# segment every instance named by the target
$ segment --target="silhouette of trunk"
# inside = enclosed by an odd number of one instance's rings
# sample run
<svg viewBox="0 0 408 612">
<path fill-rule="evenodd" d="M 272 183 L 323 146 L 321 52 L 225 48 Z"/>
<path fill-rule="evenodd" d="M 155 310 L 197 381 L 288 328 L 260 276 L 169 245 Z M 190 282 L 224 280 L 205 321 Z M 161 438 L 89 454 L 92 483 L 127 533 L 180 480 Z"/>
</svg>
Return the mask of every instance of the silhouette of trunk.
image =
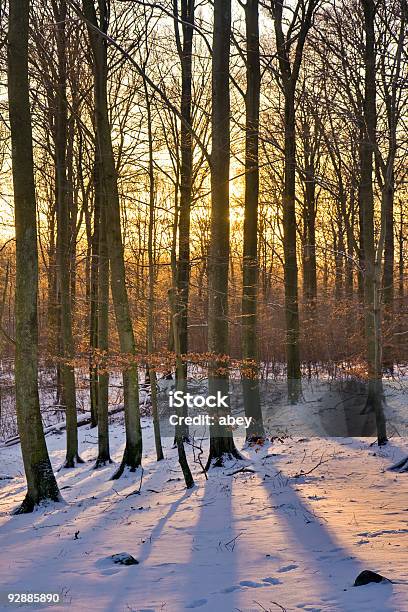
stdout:
<svg viewBox="0 0 408 612">
<path fill-rule="evenodd" d="M 108 27 L 108 9 L 106 0 L 101 0 L 98 4 L 100 12 L 100 24 L 98 21 L 93 0 L 83 0 L 84 15 L 93 27 L 89 26 L 88 30 L 94 61 L 95 95 L 95 106 L 97 142 L 101 159 L 103 191 L 107 201 L 107 238 L 110 266 L 111 288 L 121 352 L 131 358 L 135 355 L 136 349 L 126 285 L 123 242 L 122 237 L 119 196 L 117 182 L 117 176 L 113 151 L 108 112 L 107 79 L 107 52 L 106 41 L 94 28 L 98 28 L 105 33 Z M 119 478 L 127 466 L 132 472 L 141 464 L 142 454 L 142 438 L 140 420 L 138 377 L 138 369 L 136 363 L 131 363 L 123 373 L 125 414 L 126 443 L 122 463 L 112 478 Z"/>
<path fill-rule="evenodd" d="M 185 392 L 186 388 L 186 379 L 184 376 L 184 364 L 180 349 L 180 333 L 178 328 L 180 312 L 177 308 L 176 302 L 177 280 L 177 259 L 176 252 L 178 219 L 178 210 L 176 206 L 175 213 L 175 217 L 172 230 L 171 264 L 172 286 L 168 293 L 171 318 L 171 323 L 170 327 L 173 334 L 173 346 L 176 357 L 176 390 Z M 177 447 L 179 463 L 183 473 L 186 487 L 188 489 L 194 487 L 194 480 L 188 462 L 184 447 L 185 429 L 178 422 L 175 428 L 175 435 L 174 442 Z M 178 416 L 183 415 L 186 411 L 178 407 L 177 412 Z"/>
<path fill-rule="evenodd" d="M 301 16 L 296 13 L 293 14 L 293 21 L 287 32 L 284 26 L 284 0 L 274 0 L 272 7 L 282 89 L 284 96 L 284 185 L 282 201 L 283 215 L 283 237 L 286 337 L 287 371 L 288 397 L 293 403 L 299 400 L 301 393 L 301 379 L 299 333 L 298 284 L 298 271 L 296 245 L 297 224 L 296 219 L 295 194 L 296 178 L 296 135 L 295 112 L 295 95 L 302 59 L 305 41 L 311 26 L 313 15 L 317 4 L 317 0 L 308 0 L 303 8 Z M 298 35 L 292 38 L 292 28 L 298 29 Z M 295 40 L 296 47 L 292 55 L 291 51 Z"/>
<path fill-rule="evenodd" d="M 394 348 L 392 344 L 392 329 L 394 317 L 394 251 L 395 247 L 394 242 L 394 172 L 393 168 L 389 167 L 387 172 L 388 176 L 382 190 L 383 206 L 385 210 L 385 230 L 384 253 L 383 288 L 384 320 L 388 341 L 384 346 L 382 367 L 392 373 L 394 368 Z M 392 167 L 394 163 L 392 160 Z"/>
<path fill-rule="evenodd" d="M 109 257 L 107 239 L 107 201 L 104 193 L 98 194 L 100 211 L 99 216 L 98 244 L 99 248 L 97 263 L 97 319 L 96 323 L 97 331 L 97 348 L 101 355 L 107 354 L 109 347 Z M 101 364 L 98 368 L 94 368 L 96 375 L 96 407 L 98 430 L 98 455 L 95 466 L 96 468 L 112 462 L 110 457 L 109 436 L 109 372 L 103 359 Z"/>
<path fill-rule="evenodd" d="M 337 302 L 343 299 L 344 279 L 344 250 L 345 250 L 343 233 L 344 231 L 341 216 L 338 214 L 337 223 L 332 225 L 333 231 L 333 248 L 335 255 L 335 298 Z"/>
<path fill-rule="evenodd" d="M 365 324 L 368 376 L 368 405 L 373 406 L 376 416 L 378 443 L 383 444 L 387 442 L 386 427 L 383 406 L 382 367 L 382 359 L 380 290 L 382 249 L 384 237 L 384 219 L 382 213 L 381 234 L 376 253 L 375 244 L 374 221 L 373 158 L 376 144 L 376 83 L 375 28 L 374 24 L 376 11 L 374 0 L 361 0 L 364 16 L 365 47 L 364 54 L 365 79 L 364 92 L 364 116 L 365 128 L 361 145 L 361 197 L 364 243 L 364 290 Z"/>
<path fill-rule="evenodd" d="M 388 132 L 387 136 L 388 151 L 385 161 L 381 158 L 380 150 L 378 156 L 382 179 L 382 195 L 385 214 L 383 289 L 384 316 L 385 330 L 387 336 L 383 352 L 383 368 L 393 373 L 394 363 L 394 353 L 395 349 L 393 340 L 394 328 L 394 300 L 395 296 L 394 277 L 395 252 L 394 221 L 395 171 L 395 164 L 398 150 L 397 139 L 397 130 L 398 122 L 404 102 L 400 98 L 401 83 L 404 79 L 403 72 L 403 54 L 406 43 L 406 29 L 408 17 L 407 4 L 398 14 L 399 22 L 398 30 L 394 33 L 396 45 L 394 47 L 391 70 L 392 78 L 390 78 L 390 71 L 389 60 L 383 52 L 380 58 L 380 75 L 384 91 L 385 105 Z M 388 16 L 387 10 L 384 6 L 385 16 Z"/>
<path fill-rule="evenodd" d="M 214 4 L 214 25 L 212 67 L 212 140 L 211 167 L 211 231 L 208 274 L 209 282 L 208 347 L 210 353 L 221 356 L 228 354 L 228 280 L 230 223 L 229 222 L 229 173 L 230 151 L 230 103 L 229 80 L 229 63 L 231 28 L 231 0 L 220 0 Z M 241 458 L 233 441 L 232 431 L 218 423 L 219 410 L 213 414 L 215 424 L 210 426 L 210 450 L 206 468 L 222 465 L 226 458 Z M 228 394 L 228 376 L 226 372 L 227 364 L 221 359 L 213 359 L 209 367 L 209 390 L 211 395 L 216 395 L 219 390 L 223 396 Z"/>
<path fill-rule="evenodd" d="M 55 205 L 51 205 L 52 207 L 49 213 L 48 229 L 49 237 L 48 257 L 47 290 L 48 299 L 47 304 L 47 349 L 48 355 L 51 359 L 51 363 L 55 363 L 55 358 L 58 352 L 57 330 L 58 328 L 58 298 L 56 266 L 56 212 Z"/>
<path fill-rule="evenodd" d="M 358 188 L 358 208 L 359 230 L 358 238 L 359 240 L 359 254 L 358 252 L 359 259 L 358 282 L 358 296 L 360 304 L 364 304 L 364 288 L 365 280 L 364 281 L 365 258 L 364 223 L 364 207 L 362 187 L 361 169 L 362 163 L 362 156 L 363 154 L 362 149 L 364 137 L 364 119 L 362 116 L 359 120 L 361 125 L 360 128 L 360 144 L 359 148 L 360 170 L 360 180 Z"/>
<path fill-rule="evenodd" d="M 290 84 L 285 90 L 285 142 L 284 153 L 285 173 L 283 199 L 283 222 L 285 302 L 287 361 L 288 395 L 292 401 L 297 401 L 300 395 L 301 381 L 299 345 L 298 279 L 296 244 L 295 180 L 295 105 L 293 88 Z"/>
<path fill-rule="evenodd" d="M 58 488 L 49 458 L 42 425 L 38 391 L 38 320 L 37 315 L 38 269 L 37 233 L 31 117 L 29 97 L 28 56 L 29 0 L 9 0 L 8 58 L 8 92 L 12 150 L 12 168 L 14 193 L 16 253 L 16 278 L 15 301 L 16 331 L 15 362 L 16 409 L 23 460 L 27 481 L 27 493 L 16 513 L 31 512 L 40 502 L 48 500 L 59 501 L 60 497 Z"/>
<path fill-rule="evenodd" d="M 67 93 L 67 68 L 66 63 L 67 43 L 65 27 L 65 22 L 67 14 L 67 6 L 65 0 L 61 0 L 52 2 L 56 29 L 57 57 L 56 108 L 55 121 L 55 158 L 56 162 L 55 171 L 57 220 L 57 273 L 60 302 L 61 348 L 61 362 L 60 366 L 62 387 L 62 399 L 65 406 L 66 420 L 66 434 L 67 446 L 64 467 L 69 468 L 75 467 L 76 462 L 83 463 L 78 454 L 78 442 L 75 373 L 70 361 L 74 358 L 74 344 L 72 328 L 71 293 L 71 256 L 70 249 L 71 233 L 70 228 L 69 189 L 67 175 L 68 110 Z"/>
<path fill-rule="evenodd" d="M 153 150 L 152 118 L 151 113 L 151 101 L 148 90 L 146 81 L 144 81 L 145 96 L 147 109 L 147 120 L 149 155 L 149 214 L 148 237 L 148 302 L 147 325 L 147 348 L 148 356 L 154 354 L 154 308 L 155 304 L 154 295 L 154 288 L 156 280 L 155 275 L 154 248 L 155 203 L 154 165 Z M 164 458 L 161 441 L 160 427 L 158 409 L 157 386 L 157 378 L 155 369 L 149 361 L 148 366 L 148 370 L 151 392 L 151 400 L 155 442 L 156 456 L 158 462 Z"/>
<path fill-rule="evenodd" d="M 192 61 L 194 26 L 195 8 L 195 0 L 181 0 L 181 25 L 182 39 L 180 35 L 178 0 L 173 0 L 175 18 L 174 23 L 176 43 L 181 66 L 181 106 L 180 111 L 184 121 L 180 126 L 180 198 L 178 224 L 178 253 L 175 303 L 178 313 L 178 328 L 180 336 L 180 353 L 185 355 L 188 351 L 188 317 L 190 274 L 190 223 L 192 194 L 193 154 L 193 141 L 191 132 L 187 127 L 192 124 Z M 186 382 L 187 376 L 187 363 L 182 361 L 183 368 L 179 368 L 177 376 L 182 376 Z M 181 427 L 183 439 L 188 439 L 189 429 L 184 423 Z M 170 338 L 174 349 L 174 332 Z M 187 414 L 186 408 L 183 415 Z"/>
<path fill-rule="evenodd" d="M 184 365 L 180 351 L 180 334 L 178 328 L 178 312 L 176 307 L 176 303 L 174 295 L 174 290 L 176 279 L 176 264 L 175 257 L 173 257 L 172 265 L 173 279 L 173 287 L 169 293 L 170 309 L 173 322 L 172 326 L 174 339 L 174 348 L 176 355 L 176 391 L 185 391 L 185 378 L 183 377 Z M 194 486 L 194 480 L 188 462 L 184 446 L 184 429 L 179 423 L 175 427 L 175 445 L 177 446 L 179 463 L 182 470 L 186 488 L 189 489 Z M 184 412 L 178 408 L 177 415 L 181 416 Z"/>
<path fill-rule="evenodd" d="M 398 246 L 399 251 L 398 266 L 398 295 L 400 302 L 400 307 L 401 311 L 403 310 L 404 288 L 404 244 L 405 240 L 404 223 L 404 217 L 403 204 L 404 203 L 400 202 L 400 216 L 399 223 Z"/>
<path fill-rule="evenodd" d="M 346 224 L 347 255 L 345 266 L 345 286 L 347 298 L 351 301 L 353 300 L 354 292 L 354 272 L 353 268 L 354 250 L 355 241 L 353 231 L 353 216 L 355 204 L 354 197 L 354 192 L 352 191 L 350 195 L 350 213 L 347 214 L 346 201 L 344 207 L 344 220 Z M 349 221 L 351 216 L 351 222 Z"/>
<path fill-rule="evenodd" d="M 56 205 L 55 201 L 53 207 L 49 215 L 49 238 L 48 261 L 47 292 L 48 297 L 47 306 L 47 352 L 50 359 L 50 365 L 55 363 L 55 383 L 56 387 L 55 402 L 58 405 L 61 401 L 61 379 L 60 364 L 56 359 L 61 352 L 60 331 L 61 331 L 58 302 L 59 298 L 57 275 L 56 236 Z"/>
<path fill-rule="evenodd" d="M 398 296 L 399 304 L 398 313 L 399 317 L 398 324 L 398 340 L 399 338 L 398 347 L 403 355 L 406 344 L 406 336 L 405 332 L 406 330 L 403 319 L 404 313 L 404 298 L 405 294 L 404 287 L 405 257 L 404 253 L 405 233 L 404 222 L 405 216 L 403 203 L 400 199 L 399 231 L 398 229 Z"/>
<path fill-rule="evenodd" d="M 303 260 L 304 270 L 304 299 L 312 319 L 313 319 L 316 313 L 317 295 L 316 249 L 316 190 L 315 167 L 315 159 L 310 140 L 310 129 L 305 125 L 304 144 L 305 184 L 305 198 L 303 211 L 304 231 L 304 256 Z"/>
<path fill-rule="evenodd" d="M 177 284 L 179 319 L 180 347 L 182 355 L 188 352 L 188 309 L 190 266 L 190 220 L 192 189 L 193 151 L 192 133 L 188 128 L 192 121 L 192 56 L 193 44 L 195 0 L 181 0 L 182 40 L 180 40 L 179 25 L 175 20 L 176 41 L 181 64 L 182 89 L 181 94 L 181 114 L 186 123 L 182 122 L 180 128 L 180 147 L 181 153 L 180 176 L 179 236 L 179 244 L 177 268 Z M 177 2 L 174 3 L 177 11 Z"/>
<path fill-rule="evenodd" d="M 96 427 L 98 420 L 98 369 L 93 360 L 93 355 L 98 346 L 98 283 L 100 240 L 101 214 L 101 200 L 103 197 L 101 181 L 101 162 L 98 157 L 97 146 L 95 143 L 95 148 L 96 152 L 94 166 L 94 192 L 93 231 L 91 241 L 90 289 L 90 326 L 89 330 L 90 338 L 90 365 L 89 369 L 90 391 L 91 427 Z"/>
<path fill-rule="evenodd" d="M 243 247 L 243 284 L 242 307 L 242 356 L 244 361 L 243 366 L 243 394 L 245 415 L 252 419 L 246 433 L 247 441 L 265 437 L 260 399 L 257 336 L 258 274 L 258 247 L 257 243 L 258 221 L 259 175 L 259 115 L 261 78 L 260 73 L 259 40 L 259 14 L 258 0 L 248 0 L 245 8 L 247 53 L 246 62 L 247 87 L 246 96 L 246 140 L 245 163 L 245 201 Z"/>
</svg>

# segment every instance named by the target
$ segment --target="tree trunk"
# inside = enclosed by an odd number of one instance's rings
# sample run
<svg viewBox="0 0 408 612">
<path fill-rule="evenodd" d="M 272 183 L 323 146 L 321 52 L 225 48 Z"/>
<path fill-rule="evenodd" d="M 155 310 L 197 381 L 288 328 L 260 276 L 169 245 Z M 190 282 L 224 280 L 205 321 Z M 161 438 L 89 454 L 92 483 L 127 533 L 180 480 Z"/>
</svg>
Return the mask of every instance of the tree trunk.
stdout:
<svg viewBox="0 0 408 612">
<path fill-rule="evenodd" d="M 154 298 L 155 274 L 154 247 L 155 205 L 154 163 L 153 154 L 153 139 L 152 126 L 151 103 L 146 81 L 144 81 L 145 96 L 147 108 L 147 120 L 149 151 L 149 215 L 148 238 L 148 302 L 147 325 L 147 348 L 148 356 L 153 354 L 154 350 L 154 310 L 155 302 Z M 164 459 L 161 441 L 160 427 L 158 409 L 157 386 L 157 381 L 156 370 L 149 361 L 148 366 L 148 370 L 151 392 L 151 402 L 157 462 Z"/>
<path fill-rule="evenodd" d="M 107 204 L 106 197 L 101 193 L 100 203 L 99 226 L 98 239 L 99 245 L 97 279 L 97 348 L 101 355 L 107 354 L 109 347 L 109 259 L 107 240 Z M 109 377 L 108 364 L 102 362 L 95 371 L 97 376 L 96 399 L 98 434 L 98 455 L 95 466 L 97 468 L 111 462 L 109 443 Z"/>
<path fill-rule="evenodd" d="M 58 5 L 56 1 L 53 6 L 56 29 L 58 72 L 58 81 L 56 85 L 55 147 L 56 169 L 55 179 L 56 183 L 57 237 L 57 271 L 60 300 L 61 344 L 61 366 L 62 398 L 65 406 L 67 446 L 64 467 L 69 468 L 75 467 L 76 462 L 82 462 L 78 454 L 78 442 L 75 375 L 74 368 L 70 362 L 74 357 L 74 343 L 72 329 L 71 296 L 70 289 L 71 285 L 70 266 L 71 261 L 70 244 L 70 217 L 67 172 L 68 111 L 67 95 L 66 88 L 67 84 L 66 55 L 67 44 L 65 28 L 67 9 L 65 0 L 60 0 Z"/>
<path fill-rule="evenodd" d="M 345 250 L 343 233 L 344 233 L 341 216 L 339 215 L 337 219 L 337 224 L 332 223 L 333 233 L 333 244 L 335 264 L 335 299 L 337 303 L 343 299 L 344 279 L 344 260 Z"/>
<path fill-rule="evenodd" d="M 284 31 L 283 0 L 274 0 L 272 6 L 281 80 L 284 96 L 284 178 L 283 201 L 283 237 L 286 337 L 287 371 L 288 396 L 291 402 L 297 402 L 301 395 L 301 375 L 299 337 L 298 274 L 296 245 L 297 233 L 295 188 L 296 190 L 296 133 L 295 110 L 295 93 L 301 65 L 306 38 L 311 26 L 313 15 L 317 5 L 317 0 L 309 0 L 304 3 L 302 14 L 297 25 L 295 16 L 289 31 Z M 292 27 L 298 28 L 295 52 L 291 55 L 291 49 L 294 42 L 292 38 Z"/>
<path fill-rule="evenodd" d="M 15 373 L 17 418 L 24 465 L 27 481 L 27 492 L 24 500 L 17 513 L 31 512 L 40 502 L 48 500 L 59 501 L 60 497 L 58 488 L 49 458 L 42 425 L 38 391 L 38 324 L 37 315 L 38 269 L 36 208 L 34 180 L 32 134 L 29 95 L 28 56 L 29 0 L 10 0 L 9 8 L 8 55 L 8 89 L 12 150 L 12 162 L 15 214 L 16 258 L 16 284 L 15 299 L 16 321 L 16 344 Z"/>
<path fill-rule="evenodd" d="M 243 247 L 243 284 L 242 307 L 242 356 L 244 361 L 243 366 L 243 394 L 245 415 L 252 419 L 246 435 L 248 441 L 254 441 L 265 436 L 260 400 L 257 334 L 258 274 L 258 247 L 257 243 L 258 221 L 259 175 L 259 115 L 261 78 L 260 73 L 259 40 L 259 13 L 258 0 L 248 0 L 245 10 L 246 20 L 246 39 L 247 49 L 246 68 L 247 80 L 246 103 L 246 130 L 245 175 L 245 201 Z"/>
<path fill-rule="evenodd" d="M 386 54 L 382 53 L 380 65 L 380 73 L 384 88 L 388 133 L 388 152 L 386 163 L 382 162 L 381 166 L 383 177 L 382 193 L 385 222 L 383 288 L 384 318 L 386 337 L 383 354 L 383 367 L 392 373 L 395 359 L 394 334 L 395 330 L 394 319 L 394 265 L 395 261 L 394 216 L 395 178 L 395 166 L 398 148 L 397 141 L 397 130 L 399 118 L 406 100 L 400 96 L 401 84 L 404 80 L 403 71 L 403 56 L 406 45 L 406 33 L 408 14 L 406 3 L 400 3 L 397 20 L 398 25 L 394 32 L 396 45 L 393 45 L 393 54 L 391 70 L 387 65 Z M 395 16 L 384 4 L 383 8 L 385 17 L 390 16 L 390 24 L 394 21 Z"/>
<path fill-rule="evenodd" d="M 68 121 L 67 144 L 66 163 L 67 173 L 66 171 L 68 191 L 68 201 L 69 233 L 70 283 L 71 319 L 75 320 L 76 297 L 77 287 L 77 272 L 76 268 L 77 264 L 76 258 L 77 240 L 78 204 L 78 198 L 77 187 L 74 181 L 74 147 L 75 125 L 75 118 L 73 115 L 76 111 L 74 104 Z"/>
<path fill-rule="evenodd" d="M 373 407 L 376 417 L 378 443 L 383 444 L 387 442 L 385 418 L 383 407 L 383 396 L 381 362 L 381 320 L 380 297 L 380 273 L 381 257 L 376 257 L 374 223 L 373 162 L 376 139 L 376 83 L 375 50 L 375 5 L 374 0 L 362 0 L 364 16 L 365 46 L 364 57 L 365 71 L 364 112 L 365 128 L 361 145 L 361 196 L 364 243 L 364 289 L 365 327 L 367 354 L 368 384 L 368 404 Z"/>
<path fill-rule="evenodd" d="M 296 246 L 296 220 L 295 197 L 296 163 L 295 155 L 296 151 L 295 130 L 295 109 L 294 86 L 291 80 L 285 88 L 285 140 L 284 153 L 285 173 L 283 199 L 283 232 L 285 303 L 287 368 L 288 396 L 292 402 L 298 401 L 301 391 L 301 378 L 299 344 L 298 280 L 298 272 Z"/>
<path fill-rule="evenodd" d="M 405 240 L 404 219 L 404 206 L 402 201 L 400 201 L 400 216 L 399 223 L 398 246 L 399 257 L 398 260 L 398 295 L 400 303 L 400 311 L 403 312 L 403 303 L 405 291 L 404 290 L 404 272 L 405 268 L 404 261 L 404 244 Z"/>
<path fill-rule="evenodd" d="M 99 267 L 100 237 L 101 223 L 101 204 L 103 197 L 101 179 L 102 181 L 101 161 L 98 155 L 96 142 L 95 147 L 96 153 L 94 167 L 94 198 L 93 231 L 91 241 L 90 287 L 90 315 L 89 324 L 90 346 L 90 365 L 89 369 L 90 393 L 91 428 L 96 427 L 98 420 L 98 369 L 94 362 L 94 353 L 98 346 L 98 295 L 99 277 L 98 279 Z"/>
<path fill-rule="evenodd" d="M 358 190 L 358 207 L 359 229 L 359 251 L 358 256 L 359 260 L 358 279 L 358 298 L 361 305 L 364 305 L 364 285 L 365 253 L 364 230 L 364 205 L 362 187 L 362 179 L 361 175 L 362 159 L 363 154 L 362 149 L 364 137 L 364 118 L 361 119 L 359 156 L 360 158 L 360 180 Z"/>
<path fill-rule="evenodd" d="M 316 184 L 314 162 L 313 154 L 308 150 L 311 145 L 307 143 L 310 137 L 305 140 L 305 192 L 304 215 L 305 244 L 304 247 L 304 280 L 305 286 L 304 295 L 307 308 L 312 319 L 315 317 L 317 300 L 317 282 L 316 259 Z"/>
<path fill-rule="evenodd" d="M 353 232 L 353 225 L 352 220 L 350 223 L 350 219 L 346 217 L 345 219 L 346 227 L 347 252 L 347 256 L 345 264 L 345 283 L 346 295 L 349 301 L 352 302 L 354 294 L 354 272 L 353 268 L 354 264 L 353 260 L 354 256 L 354 246 L 355 242 Z M 351 214 L 353 214 L 354 204 L 354 196 L 353 191 L 350 196 L 350 204 Z"/>
<path fill-rule="evenodd" d="M 208 326 L 208 348 L 210 353 L 219 356 L 228 354 L 229 347 L 228 336 L 228 277 L 230 224 L 229 219 L 229 174 L 230 152 L 230 103 L 229 80 L 229 62 L 231 27 L 231 0 L 220 0 L 214 4 L 214 25 L 212 67 L 212 142 L 211 165 L 211 232 L 209 256 L 209 303 Z M 206 467 L 222 465 L 226 458 L 241 458 L 233 441 L 232 431 L 218 423 L 219 412 L 215 410 L 213 416 L 216 424 L 210 426 L 210 451 Z M 224 395 L 228 394 L 228 374 L 224 372 L 228 366 L 222 359 L 214 358 L 210 364 L 209 371 L 209 393 L 216 395 L 218 390 Z"/>
<path fill-rule="evenodd" d="M 127 292 L 121 224 L 119 196 L 108 111 L 107 80 L 107 54 L 106 41 L 90 26 L 88 30 L 94 59 L 95 81 L 95 105 L 97 140 L 102 163 L 103 187 L 107 200 L 107 238 L 110 266 L 111 288 L 121 352 L 132 360 L 136 350 Z M 126 445 L 121 465 L 112 478 L 119 478 L 127 466 L 133 472 L 141 464 L 142 454 L 142 438 L 140 420 L 138 377 L 138 369 L 136 363 L 131 363 L 123 374 L 125 411 Z M 93 0 L 82 0 L 85 17 L 95 27 L 99 27 Z M 100 20 L 101 30 L 106 32 L 108 25 L 108 13 L 106 1 L 98 2 L 101 11 Z"/>
<path fill-rule="evenodd" d="M 50 210 L 48 218 L 49 243 L 48 254 L 47 295 L 48 293 L 47 312 L 47 352 L 51 363 L 55 363 L 55 358 L 57 354 L 58 305 L 57 300 L 58 291 L 57 286 L 55 234 L 56 236 L 55 225 L 55 201 L 50 206 Z"/>
<path fill-rule="evenodd" d="M 384 347 L 382 365 L 384 369 L 392 373 L 394 368 L 394 348 L 392 343 L 393 339 L 394 309 L 394 204 L 394 173 L 392 168 L 389 172 L 389 180 L 385 181 L 382 195 L 385 212 L 385 231 L 384 254 L 383 287 L 384 319 L 386 339 Z M 394 164 L 394 160 L 392 160 L 392 165 Z"/>
<path fill-rule="evenodd" d="M 173 324 L 172 326 L 174 339 L 174 347 L 176 355 L 176 391 L 185 391 L 185 378 L 183 377 L 184 365 L 180 351 L 180 334 L 178 328 L 178 317 L 179 313 L 176 307 L 176 301 L 174 295 L 174 290 L 176 283 L 176 266 L 175 255 L 172 259 L 173 287 L 169 293 L 170 308 Z M 175 428 L 175 443 L 177 447 L 179 463 L 182 470 L 186 488 L 189 489 L 194 486 L 194 480 L 188 462 L 183 442 L 184 438 L 184 429 L 178 422 Z M 178 408 L 177 416 L 181 416 L 183 411 Z"/>
<path fill-rule="evenodd" d="M 179 40 L 178 32 L 179 25 L 175 24 L 181 64 L 182 78 L 181 107 L 181 115 L 185 121 L 180 124 L 180 147 L 181 151 L 180 182 L 179 232 L 179 246 L 177 268 L 177 285 L 179 318 L 180 348 L 182 354 L 186 354 L 188 350 L 188 310 L 190 267 L 190 215 L 192 191 L 193 149 L 192 135 L 187 126 L 192 123 L 192 59 L 195 0 L 181 0 L 181 12 L 183 39 L 182 44 Z"/>
<path fill-rule="evenodd" d="M 184 120 L 180 126 L 180 150 L 181 154 L 180 167 L 180 198 L 178 228 L 178 253 L 176 287 L 176 303 L 178 324 L 177 328 L 180 335 L 180 351 L 184 356 L 188 351 L 188 321 L 190 270 L 190 225 L 192 190 L 193 158 L 193 141 L 191 132 L 188 128 L 192 123 L 192 61 L 195 8 L 195 0 L 181 0 L 182 40 L 180 40 L 180 27 L 176 18 L 174 24 L 175 28 L 176 42 L 181 65 L 181 73 L 182 83 L 180 112 Z M 177 376 L 183 376 L 183 380 L 187 381 L 187 363 L 182 361 L 183 368 L 179 368 Z M 187 425 L 181 426 L 183 439 L 188 439 L 189 431 Z M 179 388 L 184 388 L 187 382 L 183 382 Z M 175 0 L 174 5 L 177 9 L 179 1 Z M 174 332 L 171 336 L 171 343 L 174 337 Z M 178 9 L 174 14 L 178 17 Z M 186 408 L 183 416 L 187 415 Z"/>
<path fill-rule="evenodd" d="M 186 388 L 186 379 L 184 375 L 184 364 L 182 358 L 180 347 L 180 333 L 178 328 L 180 312 L 177 308 L 176 302 L 177 280 L 177 262 L 176 249 L 178 221 L 178 209 L 176 205 L 175 212 L 175 217 L 172 230 L 171 264 L 172 286 L 168 294 L 170 307 L 171 321 L 170 327 L 173 333 L 173 343 L 176 356 L 176 390 L 185 392 Z M 182 470 L 187 489 L 194 487 L 194 480 L 188 462 L 184 447 L 185 429 L 178 422 L 175 428 L 175 445 L 177 446 L 179 463 Z M 178 417 L 185 412 L 183 409 L 177 408 Z"/>
<path fill-rule="evenodd" d="M 403 356 L 405 354 L 406 340 L 406 331 L 404 323 L 404 316 L 405 310 L 404 305 L 405 289 L 404 285 L 405 277 L 404 273 L 405 271 L 405 260 L 406 258 L 404 253 L 405 235 L 404 218 L 405 220 L 404 203 L 400 200 L 399 228 L 398 231 L 398 300 L 399 304 L 398 311 L 398 349 Z"/>
</svg>

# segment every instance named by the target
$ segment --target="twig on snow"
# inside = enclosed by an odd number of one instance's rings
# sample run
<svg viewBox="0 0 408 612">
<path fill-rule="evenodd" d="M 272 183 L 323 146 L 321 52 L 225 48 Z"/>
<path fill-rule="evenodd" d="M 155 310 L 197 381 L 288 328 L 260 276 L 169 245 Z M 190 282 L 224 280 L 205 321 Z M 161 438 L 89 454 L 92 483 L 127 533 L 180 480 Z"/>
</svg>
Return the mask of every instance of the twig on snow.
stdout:
<svg viewBox="0 0 408 612">
<path fill-rule="evenodd" d="M 323 457 L 325 455 L 322 455 L 318 463 L 313 467 L 310 470 L 306 471 L 301 470 L 300 472 L 295 474 L 290 477 L 293 478 L 300 478 L 300 477 L 308 475 L 317 469 L 317 468 L 326 463 L 329 462 L 330 458 L 324 460 Z"/>
<path fill-rule="evenodd" d="M 144 470 L 142 466 L 141 469 L 141 475 L 140 479 L 139 488 L 136 490 L 130 493 L 125 496 L 127 498 L 133 495 L 140 495 L 141 491 L 142 484 L 143 480 Z"/>
<path fill-rule="evenodd" d="M 255 473 L 255 470 L 248 468 L 244 467 L 227 474 L 229 476 L 231 476 L 240 473 Z"/>
</svg>

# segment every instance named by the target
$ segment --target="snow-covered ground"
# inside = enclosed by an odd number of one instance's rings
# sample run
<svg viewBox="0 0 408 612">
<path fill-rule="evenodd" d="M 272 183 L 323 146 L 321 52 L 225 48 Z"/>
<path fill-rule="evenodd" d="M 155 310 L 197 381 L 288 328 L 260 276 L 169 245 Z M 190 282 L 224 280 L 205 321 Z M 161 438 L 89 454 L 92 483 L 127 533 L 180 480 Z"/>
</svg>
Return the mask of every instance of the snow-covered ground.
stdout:
<svg viewBox="0 0 408 612">
<path fill-rule="evenodd" d="M 165 439 L 165 460 L 157 464 L 154 457 L 151 419 L 143 419 L 145 452 L 144 471 L 140 493 L 141 470 L 116 481 L 109 480 L 113 466 L 94 471 L 96 431 L 80 427 L 81 455 L 88 462 L 77 468 L 56 473 L 66 503 L 54 504 L 27 516 L 9 516 L 24 496 L 24 479 L 19 445 L 0 449 L 0 473 L 15 477 L 11 480 L 0 480 L 0 592 L 12 592 L 59 592 L 65 602 L 55 609 L 72 611 L 141 612 L 178 612 L 191 609 L 215 612 L 251 611 L 408 612 L 408 474 L 391 473 L 385 469 L 400 457 L 408 441 L 396 438 L 384 451 L 370 445 L 370 441 L 348 438 L 286 438 L 265 447 L 243 451 L 251 471 L 228 475 L 243 465 L 211 470 L 207 481 L 190 455 L 197 487 L 186 492 L 171 440 Z M 64 461 L 65 433 L 46 436 L 55 469 Z M 351 586 L 362 569 L 372 569 L 395 581 L 358 587 Z M 114 460 L 120 461 L 125 431 L 118 415 L 110 427 Z M 127 566 L 113 564 L 105 558 L 119 552 L 130 552 L 140 564 Z M 30 609 L 46 609 L 31 604 Z M 10 609 L 3 602 L 0 609 Z"/>
</svg>

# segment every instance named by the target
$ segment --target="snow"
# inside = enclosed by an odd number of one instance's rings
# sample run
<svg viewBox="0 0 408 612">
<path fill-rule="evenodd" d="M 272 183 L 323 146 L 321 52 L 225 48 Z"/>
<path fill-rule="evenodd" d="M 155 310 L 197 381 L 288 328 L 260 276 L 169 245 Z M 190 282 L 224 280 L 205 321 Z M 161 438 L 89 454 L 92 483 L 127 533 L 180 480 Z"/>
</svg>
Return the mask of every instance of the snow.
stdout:
<svg viewBox="0 0 408 612">
<path fill-rule="evenodd" d="M 243 450 L 249 472 L 230 473 L 243 466 L 234 464 L 211 471 L 207 481 L 189 454 L 197 486 L 186 492 L 171 440 L 165 438 L 165 460 L 159 463 L 154 460 L 152 423 L 149 418 L 143 418 L 144 453 L 142 486 L 139 493 L 142 472 L 128 473 L 118 481 L 109 481 L 114 465 L 93 470 L 97 440 L 96 431 L 83 426 L 79 430 L 81 456 L 88 461 L 77 468 L 56 472 L 65 503 L 47 505 L 31 515 L 10 516 L 11 512 L 23 498 L 25 485 L 19 445 L 0 448 L 0 472 L 14 477 L 0 482 L 0 590 L 4 592 L 57 592 L 64 598 L 57 610 L 126 612 L 179 612 L 192 609 L 201 612 L 301 611 L 314 612 L 408 612 L 408 474 L 391 473 L 386 469 L 402 456 L 408 441 L 398 437 L 383 449 L 370 445 L 372 439 L 340 438 L 285 438 L 260 448 Z M 114 416 L 111 425 L 112 456 L 117 463 L 123 451 L 124 428 L 119 415 Z M 63 463 L 65 435 L 57 432 L 46 437 L 55 470 Z M 394 581 L 354 588 L 354 579 L 364 569 L 371 569 Z M 127 566 L 113 563 L 110 556 L 124 552 L 131 554 L 140 564 Z M 42 604 L 31 604 L 30 609 L 46 609 Z"/>
</svg>

